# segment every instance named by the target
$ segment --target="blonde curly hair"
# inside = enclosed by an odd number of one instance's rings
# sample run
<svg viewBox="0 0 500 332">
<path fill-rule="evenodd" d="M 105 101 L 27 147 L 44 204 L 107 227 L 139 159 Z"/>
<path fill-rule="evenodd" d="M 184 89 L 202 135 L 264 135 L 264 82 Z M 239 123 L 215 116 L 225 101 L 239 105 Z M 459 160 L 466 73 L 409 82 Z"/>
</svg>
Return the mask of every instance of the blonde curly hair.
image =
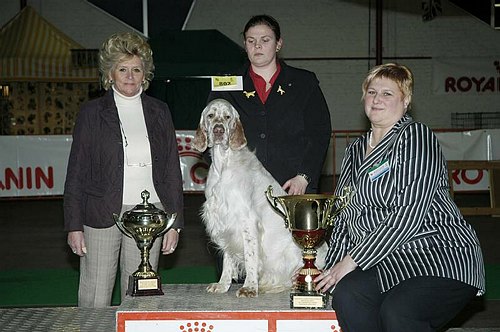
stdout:
<svg viewBox="0 0 500 332">
<path fill-rule="evenodd" d="M 139 57 L 143 65 L 145 75 L 142 84 L 143 91 L 147 90 L 147 89 L 154 76 L 153 72 L 154 68 L 152 52 L 151 48 L 146 39 L 136 33 L 128 32 L 120 32 L 112 35 L 103 43 L 99 52 L 99 67 L 101 83 L 104 89 L 107 90 L 112 86 L 112 82 L 109 77 L 111 72 L 115 69 L 118 64 L 123 61 L 135 56 Z"/>
</svg>

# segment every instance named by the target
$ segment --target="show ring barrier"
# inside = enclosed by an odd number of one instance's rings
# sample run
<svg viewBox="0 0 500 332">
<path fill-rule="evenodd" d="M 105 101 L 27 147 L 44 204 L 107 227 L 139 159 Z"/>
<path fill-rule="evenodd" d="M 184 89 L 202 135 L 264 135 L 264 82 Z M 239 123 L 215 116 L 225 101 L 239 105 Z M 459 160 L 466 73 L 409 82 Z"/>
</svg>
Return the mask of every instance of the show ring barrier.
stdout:
<svg viewBox="0 0 500 332">
<path fill-rule="evenodd" d="M 489 178 L 489 183 L 490 207 L 459 207 L 463 215 L 487 215 L 500 216 L 500 161 L 486 161 L 464 160 L 450 160 L 448 163 L 448 167 L 450 188 L 450 192 L 453 198 L 455 194 L 454 184 L 456 183 L 457 172 L 464 170 L 484 170 L 488 172 Z"/>
<path fill-rule="evenodd" d="M 500 129 L 461 130 L 455 129 L 436 129 L 434 131 L 439 141 L 448 164 L 448 173 L 450 185 L 450 193 L 454 199 L 456 193 L 480 193 L 489 192 L 490 198 L 489 206 L 459 207 L 463 215 L 485 215 L 500 216 Z M 340 174 L 340 166 L 346 146 L 365 133 L 365 131 L 355 130 L 335 130 L 332 134 L 332 159 L 334 174 Z M 336 185 L 336 176 L 333 176 L 333 189 Z"/>
</svg>

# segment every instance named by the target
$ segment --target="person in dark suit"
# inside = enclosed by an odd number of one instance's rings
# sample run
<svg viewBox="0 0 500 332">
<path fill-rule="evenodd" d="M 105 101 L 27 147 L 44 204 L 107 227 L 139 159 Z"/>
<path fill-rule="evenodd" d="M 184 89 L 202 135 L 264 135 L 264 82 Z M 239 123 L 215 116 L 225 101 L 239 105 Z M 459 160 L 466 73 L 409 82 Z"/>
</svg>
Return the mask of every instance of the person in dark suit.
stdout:
<svg viewBox="0 0 500 332">
<path fill-rule="evenodd" d="M 405 332 L 436 331 L 448 322 L 475 296 L 485 293 L 485 272 L 480 244 L 474 230 L 464 219 L 450 195 L 447 165 L 436 136 L 426 125 L 414 121 L 408 113 L 412 97 L 413 75 L 406 66 L 390 63 L 374 67 L 368 74 L 362 85 L 365 112 L 371 124 L 370 130 L 347 147 L 335 193 L 340 196 L 347 185 L 355 191 L 348 205 L 335 219 L 324 271 L 315 280 L 319 291 L 332 293 L 332 304 L 344 332 L 382 331 Z"/>
<path fill-rule="evenodd" d="M 283 45 L 279 23 L 272 17 L 267 15 L 252 16 L 246 24 L 243 33 L 245 49 L 249 60 L 246 65 L 235 73 L 243 78 L 243 91 L 213 91 L 209 97 L 209 101 L 218 98 L 227 99 L 238 111 L 250 149 L 255 151 L 258 159 L 289 194 L 316 193 L 319 188 L 319 181 L 331 136 L 331 126 L 329 110 L 315 74 L 309 71 L 289 66 L 283 61 L 278 60 L 277 55 Z"/>
<path fill-rule="evenodd" d="M 64 190 L 64 227 L 68 234 L 67 241 L 73 253 L 80 256 L 80 273 L 78 305 L 84 307 L 102 307 L 110 305 L 118 265 L 120 261 L 122 299 L 127 288 L 128 278 L 139 266 L 141 256 L 134 240 L 122 234 L 114 222 L 113 214 L 120 215 L 142 202 L 141 193 L 145 188 L 150 194 L 149 202 L 169 213 L 178 213 L 173 226 L 163 237 L 156 240 L 151 250 L 150 261 L 155 271 L 158 267 L 159 253 L 170 254 L 175 251 L 184 222 L 183 213 L 183 189 L 175 131 L 168 106 L 161 101 L 148 96 L 144 92 L 152 79 L 154 67 L 151 48 L 144 38 L 134 33 L 119 33 L 113 35 L 104 42 L 99 54 L 99 67 L 103 86 L 107 91 L 103 97 L 88 102 L 82 106 L 75 125 Z"/>
</svg>

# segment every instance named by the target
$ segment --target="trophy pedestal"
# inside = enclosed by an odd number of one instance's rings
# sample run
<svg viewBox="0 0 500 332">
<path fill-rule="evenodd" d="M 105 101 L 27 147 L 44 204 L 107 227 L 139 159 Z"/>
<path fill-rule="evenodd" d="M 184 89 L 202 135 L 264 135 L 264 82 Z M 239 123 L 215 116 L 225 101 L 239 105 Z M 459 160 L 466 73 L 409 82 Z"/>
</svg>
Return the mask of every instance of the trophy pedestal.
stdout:
<svg viewBox="0 0 500 332">
<path fill-rule="evenodd" d="M 299 291 L 295 291 L 290 293 L 290 308 L 295 309 L 325 309 L 327 305 L 328 299 L 328 294 L 324 294 L 317 292 L 311 292 L 305 291 L 301 292 Z"/>
<path fill-rule="evenodd" d="M 160 276 L 147 278 L 142 278 L 131 275 L 129 278 L 128 289 L 126 294 L 132 296 L 145 296 L 160 295 L 164 295 L 164 294 L 161 288 Z"/>
<path fill-rule="evenodd" d="M 341 332 L 335 311 L 330 308 L 319 310 L 299 309 L 291 310 L 289 292 L 259 294 L 256 298 L 244 300 L 235 296 L 236 290 L 240 288 L 242 284 L 232 284 L 229 292 L 217 294 L 209 294 L 206 290 L 208 284 L 162 284 L 165 296 L 141 297 L 133 297 L 127 296 L 116 311 L 116 329 L 110 331 L 123 332 L 148 332 L 171 331 L 177 332 L 188 331 L 200 331 L 271 332 L 313 331 L 334 332 Z"/>
</svg>

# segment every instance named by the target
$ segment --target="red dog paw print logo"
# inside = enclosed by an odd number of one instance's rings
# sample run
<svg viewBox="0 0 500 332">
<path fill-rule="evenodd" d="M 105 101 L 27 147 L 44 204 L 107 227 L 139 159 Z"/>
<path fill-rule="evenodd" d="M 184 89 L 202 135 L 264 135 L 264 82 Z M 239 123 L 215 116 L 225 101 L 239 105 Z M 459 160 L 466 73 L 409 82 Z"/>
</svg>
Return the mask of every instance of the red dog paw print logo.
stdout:
<svg viewBox="0 0 500 332">
<path fill-rule="evenodd" d="M 214 330 L 214 326 L 205 322 L 201 322 L 195 321 L 194 323 L 190 323 L 190 322 L 184 325 L 184 324 L 179 326 L 179 330 L 182 332 L 213 332 Z"/>
</svg>

